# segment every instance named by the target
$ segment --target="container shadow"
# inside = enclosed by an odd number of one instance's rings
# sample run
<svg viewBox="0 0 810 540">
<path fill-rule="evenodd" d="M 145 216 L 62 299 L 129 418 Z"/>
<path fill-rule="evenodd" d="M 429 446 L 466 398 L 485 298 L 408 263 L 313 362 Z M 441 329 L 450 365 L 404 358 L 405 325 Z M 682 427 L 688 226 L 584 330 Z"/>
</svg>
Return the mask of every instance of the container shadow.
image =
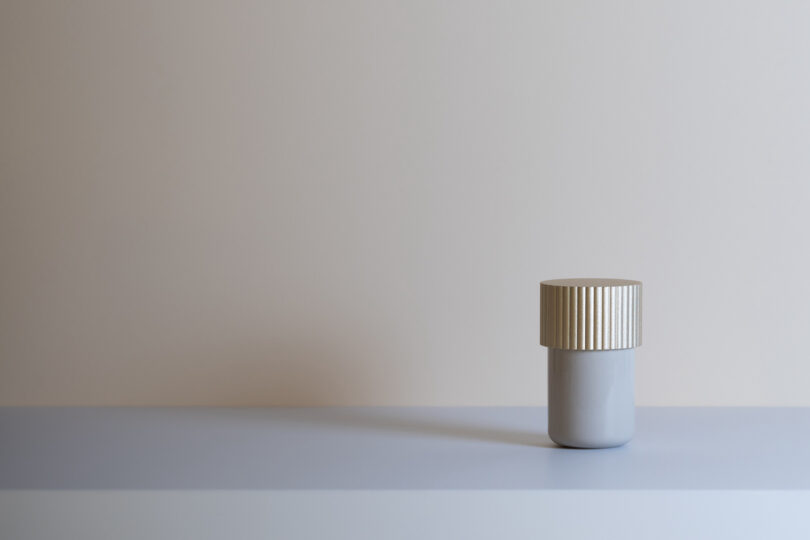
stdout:
<svg viewBox="0 0 810 540">
<path fill-rule="evenodd" d="M 560 449 L 544 432 L 536 431 L 513 429 L 485 424 L 461 418 L 453 418 L 458 411 L 462 411 L 467 419 L 476 408 L 432 408 L 428 407 L 408 408 L 374 407 L 365 408 L 341 407 L 327 410 L 298 409 L 295 414 L 291 414 L 288 419 L 299 423 L 318 424 L 327 428 L 357 431 L 395 432 L 404 435 L 441 438 L 547 448 Z"/>
</svg>

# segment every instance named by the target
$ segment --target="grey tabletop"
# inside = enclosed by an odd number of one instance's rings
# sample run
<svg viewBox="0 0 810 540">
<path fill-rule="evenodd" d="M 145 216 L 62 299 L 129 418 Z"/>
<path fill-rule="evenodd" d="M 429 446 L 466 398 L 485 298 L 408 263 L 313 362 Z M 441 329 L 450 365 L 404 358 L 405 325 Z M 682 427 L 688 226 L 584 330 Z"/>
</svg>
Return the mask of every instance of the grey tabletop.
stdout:
<svg viewBox="0 0 810 540">
<path fill-rule="evenodd" d="M 0 489 L 128 489 L 245 489 L 249 490 L 346 489 L 396 490 L 415 489 L 754 489 L 810 489 L 810 408 L 638 408 L 636 438 L 624 447 L 599 450 L 560 449 L 546 435 L 545 408 L 379 408 L 0 408 Z"/>
</svg>

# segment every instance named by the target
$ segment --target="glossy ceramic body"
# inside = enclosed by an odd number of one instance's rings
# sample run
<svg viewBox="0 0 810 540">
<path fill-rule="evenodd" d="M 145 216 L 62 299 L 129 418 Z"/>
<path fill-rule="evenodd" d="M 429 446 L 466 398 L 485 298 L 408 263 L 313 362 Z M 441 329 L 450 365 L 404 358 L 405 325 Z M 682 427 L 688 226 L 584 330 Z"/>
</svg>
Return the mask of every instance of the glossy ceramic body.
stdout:
<svg viewBox="0 0 810 540">
<path fill-rule="evenodd" d="M 548 348 L 548 395 L 549 435 L 553 441 L 562 446 L 581 448 L 605 448 L 623 445 L 633 437 L 635 423 L 634 400 L 634 348 L 597 351 L 583 351 Z"/>
</svg>

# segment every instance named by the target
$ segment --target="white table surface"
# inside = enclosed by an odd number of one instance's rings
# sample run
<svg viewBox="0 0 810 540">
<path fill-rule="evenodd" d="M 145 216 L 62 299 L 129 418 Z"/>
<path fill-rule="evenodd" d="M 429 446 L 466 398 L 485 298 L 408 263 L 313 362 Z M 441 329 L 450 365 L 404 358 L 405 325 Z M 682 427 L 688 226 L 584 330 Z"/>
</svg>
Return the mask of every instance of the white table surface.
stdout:
<svg viewBox="0 0 810 540">
<path fill-rule="evenodd" d="M 567 489 L 612 490 L 650 489 L 729 490 L 804 490 L 810 488 L 810 408 L 638 408 L 636 438 L 623 448 L 596 450 L 562 449 L 551 442 L 546 433 L 545 408 L 492 408 L 0 408 L 0 490 L 91 490 L 552 490 Z"/>
<path fill-rule="evenodd" d="M 264 409 L 162 408 L 0 408 L 0 540 L 177 540 L 244 540 L 485 539 L 532 540 L 543 538 L 571 540 L 601 538 L 680 540 L 755 539 L 806 540 L 810 535 L 810 409 L 776 408 L 639 408 L 636 438 L 625 447 L 600 450 L 575 450 L 556 447 L 547 437 L 545 408 L 284 408 Z"/>
</svg>

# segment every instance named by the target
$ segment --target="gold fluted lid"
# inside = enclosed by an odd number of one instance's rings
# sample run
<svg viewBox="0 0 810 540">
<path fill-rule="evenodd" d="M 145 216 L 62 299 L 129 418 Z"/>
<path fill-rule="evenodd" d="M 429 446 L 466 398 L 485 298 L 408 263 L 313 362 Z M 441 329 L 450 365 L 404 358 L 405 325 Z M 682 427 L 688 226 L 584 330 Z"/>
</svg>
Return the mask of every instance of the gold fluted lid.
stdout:
<svg viewBox="0 0 810 540">
<path fill-rule="evenodd" d="M 620 279 L 580 278 L 552 280 L 541 282 L 541 313 L 540 344 L 552 348 L 572 350 L 603 350 L 632 348 L 641 345 L 641 282 Z"/>
</svg>

